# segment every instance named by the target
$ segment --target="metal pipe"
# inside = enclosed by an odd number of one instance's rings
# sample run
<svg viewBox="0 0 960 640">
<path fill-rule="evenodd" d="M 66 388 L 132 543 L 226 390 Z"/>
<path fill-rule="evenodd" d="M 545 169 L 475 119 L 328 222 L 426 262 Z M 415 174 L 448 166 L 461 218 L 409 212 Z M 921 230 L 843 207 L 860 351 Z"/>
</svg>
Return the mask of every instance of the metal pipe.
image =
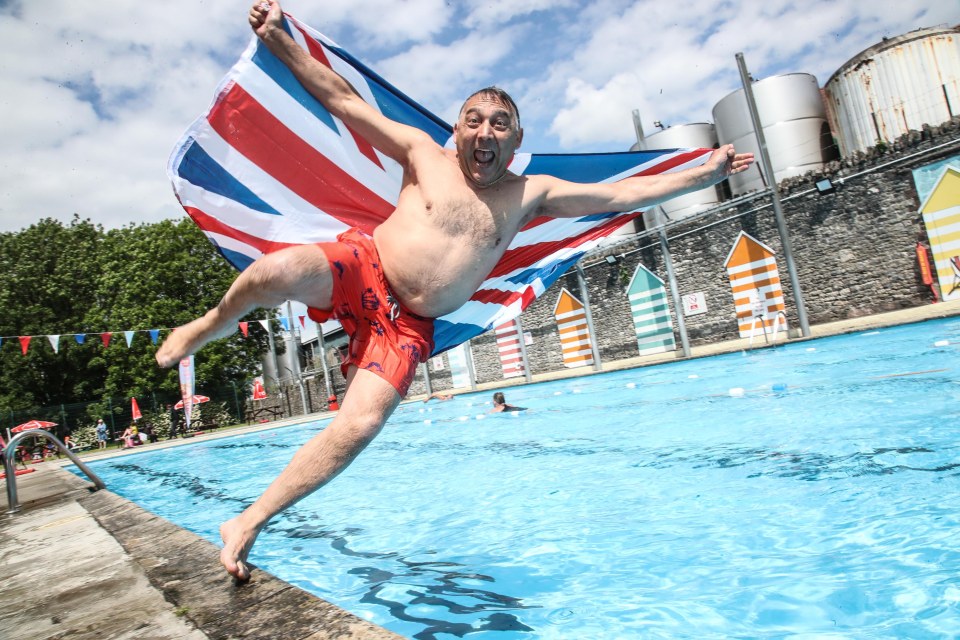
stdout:
<svg viewBox="0 0 960 640">
<path fill-rule="evenodd" d="M 525 379 L 528 383 L 532 382 L 532 373 L 530 369 L 529 363 L 525 346 L 525 340 L 520 316 L 515 317 L 515 325 L 518 336 L 521 359 L 521 362 L 523 366 Z"/>
<path fill-rule="evenodd" d="M 472 391 L 476 391 L 477 387 L 477 380 L 472 351 L 472 341 L 468 340 L 465 344 L 465 349 L 464 350 L 466 363 L 470 380 L 470 387 Z"/>
<path fill-rule="evenodd" d="M 430 380 L 428 361 L 420 364 L 424 376 L 427 398 L 431 397 L 433 393 L 431 379 Z"/>
<path fill-rule="evenodd" d="M 802 337 L 810 337 L 811 334 L 800 284 L 793 258 L 792 249 L 780 199 L 778 186 L 772 164 L 769 157 L 764 134 L 753 93 L 751 80 L 742 53 L 737 53 L 736 57 L 744 89 L 745 96 L 757 139 L 762 167 L 769 179 L 769 187 L 776 221 L 797 309 Z"/>
<path fill-rule="evenodd" d="M 691 357 L 691 351 L 687 332 L 685 324 L 682 302 L 674 270 L 666 232 L 661 225 L 659 234 L 661 251 L 664 259 L 664 263 L 677 321 L 677 326 L 681 341 L 681 346 L 684 357 Z"/>
<path fill-rule="evenodd" d="M 326 350 L 324 337 L 321 324 L 314 321 L 318 337 L 318 344 L 320 352 L 319 362 L 322 367 L 327 398 L 334 395 L 326 359 Z"/>
<path fill-rule="evenodd" d="M 588 337 L 594 362 L 594 371 L 602 371 L 602 366 L 597 341 L 597 335 L 594 328 L 588 291 L 584 273 L 579 261 L 576 265 L 577 275 L 583 301 L 588 329 Z"/>
<path fill-rule="evenodd" d="M 3 454 L 6 479 L 8 506 L 8 515 L 20 511 L 16 487 L 15 458 L 18 443 L 28 437 L 41 437 L 51 441 L 57 446 L 58 450 L 65 454 L 93 483 L 97 490 L 107 488 L 102 480 L 92 471 L 54 435 L 42 429 L 32 429 L 20 433 L 10 440 L 5 449 Z"/>
<path fill-rule="evenodd" d="M 287 310 L 288 320 L 290 327 L 290 344 L 292 348 L 292 353 L 288 354 L 287 360 L 291 363 L 294 369 L 291 373 L 295 376 L 301 396 L 303 415 L 310 414 L 307 404 L 306 394 L 303 382 L 302 371 L 300 367 L 299 352 L 300 343 L 297 337 L 291 303 L 288 299 L 287 304 Z"/>
</svg>

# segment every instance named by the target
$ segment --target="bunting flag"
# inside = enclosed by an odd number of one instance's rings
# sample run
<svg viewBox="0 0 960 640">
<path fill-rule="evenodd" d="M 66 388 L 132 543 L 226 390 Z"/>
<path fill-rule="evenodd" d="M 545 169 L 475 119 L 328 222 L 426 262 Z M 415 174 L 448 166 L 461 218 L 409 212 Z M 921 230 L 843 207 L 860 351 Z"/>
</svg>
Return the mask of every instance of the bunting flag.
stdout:
<svg viewBox="0 0 960 640">
<path fill-rule="evenodd" d="M 22 353 L 24 355 L 26 355 L 28 350 L 31 339 L 31 336 L 20 336 L 19 339 L 21 347 Z"/>
<path fill-rule="evenodd" d="M 245 321 L 241 321 L 240 323 L 239 321 L 239 327 L 244 337 L 248 337 L 248 325 L 249 323 Z"/>
<path fill-rule="evenodd" d="M 159 333 L 159 329 L 150 329 L 149 332 L 152 344 L 156 345 L 158 340 Z"/>
<path fill-rule="evenodd" d="M 357 227 L 369 234 L 394 211 L 403 175 L 400 167 L 342 124 L 301 86 L 290 71 L 255 38 L 222 82 L 210 110 L 191 125 L 171 155 L 167 169 L 182 206 L 229 262 L 242 271 L 261 255 L 296 244 L 330 241 L 347 228 Z M 515 317 L 590 249 L 641 212 L 590 215 L 571 219 L 537 218 L 523 228 L 472 298 L 459 309 L 435 321 L 433 356 Z M 287 15 L 285 28 L 310 55 L 342 75 L 371 106 L 392 119 L 423 130 L 440 145 L 446 144 L 453 129 L 396 89 L 326 37 Z M 509 168 L 517 174 L 547 174 L 577 182 L 611 182 L 632 176 L 670 172 L 704 163 L 711 150 L 689 150 L 570 155 L 517 154 Z"/>
<path fill-rule="evenodd" d="M 261 325 L 265 331 L 269 332 L 270 331 L 269 326 L 269 320 L 263 319 L 258 321 Z"/>
<path fill-rule="evenodd" d="M 126 342 L 128 348 L 130 348 L 135 331 L 129 330 L 124 330 L 124 334 Z"/>
<path fill-rule="evenodd" d="M 305 320 L 306 316 L 302 315 L 298 315 L 298 319 L 301 325 L 301 329 L 305 329 Z"/>
<path fill-rule="evenodd" d="M 85 334 L 75 334 L 75 341 L 80 345 L 84 344 L 85 340 Z"/>
<path fill-rule="evenodd" d="M 48 339 L 55 353 L 58 353 L 59 349 L 59 343 L 60 335 L 47 335 Z"/>
<path fill-rule="evenodd" d="M 289 318 L 287 317 L 280 317 L 279 320 L 284 331 L 290 331 L 290 327 Z"/>
<path fill-rule="evenodd" d="M 108 332 L 100 333 L 101 340 L 105 348 L 109 347 L 111 337 L 112 333 Z"/>
</svg>

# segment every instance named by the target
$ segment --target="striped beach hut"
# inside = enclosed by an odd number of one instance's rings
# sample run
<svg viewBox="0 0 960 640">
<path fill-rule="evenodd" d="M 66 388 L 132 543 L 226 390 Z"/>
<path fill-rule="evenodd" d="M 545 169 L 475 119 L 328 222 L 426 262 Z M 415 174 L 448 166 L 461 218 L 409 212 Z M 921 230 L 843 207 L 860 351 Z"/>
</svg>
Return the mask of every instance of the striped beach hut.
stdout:
<svg viewBox="0 0 960 640">
<path fill-rule="evenodd" d="M 586 317 L 586 313 L 583 303 L 569 292 L 566 288 L 563 288 L 554 309 L 554 315 L 557 323 L 561 345 L 563 362 L 565 367 L 572 368 L 594 364 L 591 346 L 591 338 Z"/>
<path fill-rule="evenodd" d="M 960 168 L 949 164 L 943 170 L 933 187 L 921 205 L 920 209 L 928 235 L 934 265 L 935 275 L 939 283 L 942 300 L 960 299 Z"/>
<path fill-rule="evenodd" d="M 512 320 L 495 327 L 496 339 L 504 378 L 523 376 L 525 373 L 520 342 L 519 328 L 516 320 Z"/>
<path fill-rule="evenodd" d="M 740 337 L 750 337 L 755 331 L 759 334 L 763 334 L 764 328 L 771 332 L 779 321 L 778 331 L 786 331 L 787 326 L 783 293 L 775 256 L 773 250 L 746 233 L 742 231 L 737 238 L 725 262 L 735 305 Z M 756 321 L 758 317 L 762 319 L 763 327 Z"/>
<path fill-rule="evenodd" d="M 676 350 L 676 346 L 666 289 L 662 280 L 640 263 L 635 271 L 628 286 L 627 291 L 640 355 L 659 353 Z"/>
</svg>

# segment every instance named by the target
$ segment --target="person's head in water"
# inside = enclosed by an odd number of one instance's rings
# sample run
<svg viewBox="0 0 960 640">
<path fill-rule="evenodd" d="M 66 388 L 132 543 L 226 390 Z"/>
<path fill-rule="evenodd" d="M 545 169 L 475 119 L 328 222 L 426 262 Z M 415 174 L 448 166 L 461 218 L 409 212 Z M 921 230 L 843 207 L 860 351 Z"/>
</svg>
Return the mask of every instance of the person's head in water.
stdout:
<svg viewBox="0 0 960 640">
<path fill-rule="evenodd" d="M 495 392 L 493 395 L 493 401 L 495 405 L 505 405 L 506 403 L 504 394 L 501 392 Z"/>
<path fill-rule="evenodd" d="M 506 92 L 496 87 L 487 87 L 476 92 L 467 99 L 461 109 L 454 131 L 458 161 L 462 171 L 469 181 L 481 188 L 493 186 L 506 175 L 509 164 L 522 141 L 523 131 L 520 126 L 519 111 L 514 101 Z"/>
</svg>

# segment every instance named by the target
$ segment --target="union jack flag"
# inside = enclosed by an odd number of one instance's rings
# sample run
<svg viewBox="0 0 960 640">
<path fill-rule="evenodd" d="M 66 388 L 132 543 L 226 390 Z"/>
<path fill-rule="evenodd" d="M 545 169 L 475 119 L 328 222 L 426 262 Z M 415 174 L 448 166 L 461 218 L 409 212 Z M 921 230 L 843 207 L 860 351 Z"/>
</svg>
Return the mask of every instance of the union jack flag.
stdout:
<svg viewBox="0 0 960 640">
<path fill-rule="evenodd" d="M 369 233 L 393 212 L 403 177 L 401 168 L 334 117 L 300 85 L 289 69 L 255 38 L 221 83 L 210 109 L 190 126 L 170 156 L 168 172 L 181 205 L 231 264 L 241 271 L 261 255 L 291 245 L 333 241 L 338 234 L 353 226 Z M 569 219 L 538 218 L 523 228 L 474 296 L 456 311 L 435 320 L 433 356 L 512 319 L 600 241 L 641 212 L 599 214 Z M 452 128 L 399 91 L 322 34 L 286 14 L 286 31 L 313 56 L 346 78 L 366 101 L 390 118 L 420 128 L 442 146 L 450 139 Z M 591 154 L 517 154 L 509 168 L 516 174 L 547 174 L 576 182 L 611 182 L 631 176 L 668 172 L 702 164 L 711 151 L 700 148 L 646 152 Z"/>
</svg>

